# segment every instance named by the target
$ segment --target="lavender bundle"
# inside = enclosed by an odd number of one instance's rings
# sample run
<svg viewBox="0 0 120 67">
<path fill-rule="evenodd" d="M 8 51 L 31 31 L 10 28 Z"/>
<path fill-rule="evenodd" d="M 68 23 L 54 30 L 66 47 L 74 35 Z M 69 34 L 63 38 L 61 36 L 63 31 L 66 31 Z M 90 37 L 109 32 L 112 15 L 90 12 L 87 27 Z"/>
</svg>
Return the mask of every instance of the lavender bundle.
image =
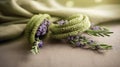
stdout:
<svg viewBox="0 0 120 67">
<path fill-rule="evenodd" d="M 31 51 L 35 54 L 37 54 L 39 51 L 39 47 L 40 49 L 43 45 L 43 41 L 45 37 L 48 33 L 48 31 L 52 32 L 50 33 L 50 37 L 56 39 L 61 39 L 59 40 L 65 39 L 65 41 L 66 41 L 74 47 L 78 47 L 90 49 L 95 50 L 102 50 L 109 49 L 113 46 L 110 46 L 106 44 L 99 44 L 96 42 L 87 38 L 87 37 L 81 35 L 85 33 L 85 34 L 96 36 L 110 36 L 110 34 L 114 32 L 111 32 L 108 29 L 102 27 L 96 26 L 91 26 L 91 24 L 88 17 L 85 15 L 79 14 L 73 15 L 69 17 L 65 18 L 61 18 L 60 20 L 56 21 L 50 23 L 51 18 L 50 17 L 48 14 L 38 14 L 40 15 L 36 15 L 32 17 L 28 24 L 26 28 L 26 34 L 30 43 L 32 44 L 32 48 Z"/>
</svg>

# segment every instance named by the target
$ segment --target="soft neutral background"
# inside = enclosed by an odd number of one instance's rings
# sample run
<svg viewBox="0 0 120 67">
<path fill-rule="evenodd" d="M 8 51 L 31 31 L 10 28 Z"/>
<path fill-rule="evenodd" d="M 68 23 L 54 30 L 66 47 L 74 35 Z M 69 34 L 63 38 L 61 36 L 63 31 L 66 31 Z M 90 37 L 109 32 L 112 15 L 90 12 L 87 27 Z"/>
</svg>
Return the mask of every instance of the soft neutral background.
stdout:
<svg viewBox="0 0 120 67">
<path fill-rule="evenodd" d="M 113 49 L 111 50 L 106 51 L 102 54 L 98 53 L 94 51 L 86 50 L 78 48 L 73 48 L 68 45 L 69 44 L 64 44 L 60 42 L 46 42 L 46 43 L 42 49 L 40 50 L 40 54 L 36 55 L 31 54 L 29 51 L 29 45 L 25 37 L 23 36 L 13 40 L 7 41 L 3 43 L 0 43 L 0 67 L 120 67 L 120 34 L 120 21 L 113 21 L 111 22 L 100 25 L 104 25 L 107 26 L 110 30 L 114 32 L 115 33 L 110 36 L 112 37 L 108 37 L 102 38 L 103 37 L 98 38 L 94 37 L 92 38 L 96 40 L 96 41 L 105 43 L 109 44 L 113 46 Z M 74 6 L 78 6 L 78 5 L 83 7 L 94 6 L 102 4 L 119 4 L 119 0 L 114 1 L 110 0 L 106 0 L 102 2 L 100 1 L 102 0 L 96 0 L 97 2 L 96 4 L 94 0 L 90 0 L 90 2 L 85 0 L 79 1 L 77 0 L 74 2 L 78 3 Z M 66 3 L 62 1 L 61 3 Z"/>
</svg>

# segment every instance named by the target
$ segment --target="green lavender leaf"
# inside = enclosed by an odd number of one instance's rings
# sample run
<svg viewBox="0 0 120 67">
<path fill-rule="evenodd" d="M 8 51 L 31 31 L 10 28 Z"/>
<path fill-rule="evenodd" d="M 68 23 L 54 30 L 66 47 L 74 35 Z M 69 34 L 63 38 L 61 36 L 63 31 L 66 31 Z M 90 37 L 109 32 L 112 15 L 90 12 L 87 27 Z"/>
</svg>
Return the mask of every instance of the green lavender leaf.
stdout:
<svg viewBox="0 0 120 67">
<path fill-rule="evenodd" d="M 98 37 L 102 36 L 102 37 L 106 36 L 110 36 L 110 34 L 114 33 L 112 32 L 111 32 L 106 28 L 99 27 L 101 28 L 97 30 L 92 29 L 88 29 L 85 33 L 86 33 L 91 36 L 93 35 L 94 36 L 98 36 Z"/>
</svg>

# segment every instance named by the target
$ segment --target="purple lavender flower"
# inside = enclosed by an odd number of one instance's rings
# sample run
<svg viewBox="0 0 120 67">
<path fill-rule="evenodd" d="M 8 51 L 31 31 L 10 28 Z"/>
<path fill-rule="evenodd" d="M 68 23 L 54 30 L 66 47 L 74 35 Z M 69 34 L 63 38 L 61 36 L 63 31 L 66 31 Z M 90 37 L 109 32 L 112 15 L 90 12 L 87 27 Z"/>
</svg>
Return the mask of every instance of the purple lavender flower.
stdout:
<svg viewBox="0 0 120 67">
<path fill-rule="evenodd" d="M 41 35 L 45 35 L 46 33 L 46 29 L 43 29 L 43 33 L 42 31 Z"/>
<path fill-rule="evenodd" d="M 32 47 L 32 50 L 31 51 L 35 54 L 39 52 L 38 49 L 42 47 L 43 45 L 43 41 L 40 39 L 44 38 L 45 35 L 48 31 L 48 27 L 50 24 L 50 22 L 46 19 L 43 20 L 43 21 L 38 27 L 35 34 L 35 39 L 34 43 Z"/>
<path fill-rule="evenodd" d="M 40 49 L 43 45 L 43 41 L 41 40 L 40 39 L 47 33 L 48 29 L 48 27 L 50 23 L 46 18 L 40 25 L 37 30 L 35 36 L 35 40 L 36 40 L 34 44 L 35 44 L 34 48 L 37 44 Z M 39 40 L 40 40 L 40 41 L 39 42 Z"/>
<path fill-rule="evenodd" d="M 48 27 L 50 23 L 46 18 L 39 27 L 36 33 L 36 38 L 40 37 L 46 34 L 48 29 Z"/>
<path fill-rule="evenodd" d="M 94 46 L 92 45 L 95 43 L 93 40 L 88 40 L 86 37 L 77 35 L 75 36 L 71 36 L 67 38 L 67 40 L 72 46 L 84 48 L 89 48 L 93 49 L 93 48 Z M 93 46 L 92 48 L 89 46 Z"/>
<path fill-rule="evenodd" d="M 98 26 L 92 26 L 91 29 L 94 30 L 99 30 L 102 29 Z"/>
<path fill-rule="evenodd" d="M 42 34 L 40 33 L 42 32 L 38 31 L 37 30 L 36 37 L 38 37 Z"/>
<path fill-rule="evenodd" d="M 80 47 L 81 45 L 81 43 L 80 42 L 76 42 L 76 47 Z"/>
<path fill-rule="evenodd" d="M 46 19 L 45 19 L 43 24 L 49 26 L 50 24 L 50 22 Z"/>
<path fill-rule="evenodd" d="M 49 21 L 45 19 L 44 22 L 45 25 L 48 25 L 49 23 Z"/>
<path fill-rule="evenodd" d="M 46 26 L 48 23 L 48 22 L 45 18 L 44 23 Z"/>
<path fill-rule="evenodd" d="M 43 45 L 43 41 L 39 41 L 38 45 L 40 49 Z"/>
<path fill-rule="evenodd" d="M 41 25 L 39 29 L 38 27 L 38 31 L 42 32 L 42 28 L 43 29 Z"/>
<path fill-rule="evenodd" d="M 59 23 L 57 24 L 61 25 L 65 24 L 65 21 L 63 20 L 61 20 L 57 22 Z"/>
<path fill-rule="evenodd" d="M 89 43 L 90 45 L 94 43 L 94 42 L 95 41 L 92 40 L 88 41 L 88 45 Z"/>
<path fill-rule="evenodd" d="M 72 44 L 77 47 L 80 47 L 84 45 L 84 43 L 82 43 L 81 38 L 80 36 L 69 36 L 67 39 L 70 44 Z"/>
<path fill-rule="evenodd" d="M 40 26 L 42 27 L 42 31 L 43 29 L 46 30 L 47 30 L 47 26 L 45 25 Z"/>
</svg>

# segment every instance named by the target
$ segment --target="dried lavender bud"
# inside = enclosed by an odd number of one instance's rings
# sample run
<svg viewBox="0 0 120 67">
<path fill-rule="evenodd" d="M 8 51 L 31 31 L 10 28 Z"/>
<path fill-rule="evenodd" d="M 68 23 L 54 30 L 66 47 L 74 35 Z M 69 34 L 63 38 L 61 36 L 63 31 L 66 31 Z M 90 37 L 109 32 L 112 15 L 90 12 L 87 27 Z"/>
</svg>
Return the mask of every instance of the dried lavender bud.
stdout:
<svg viewBox="0 0 120 67">
<path fill-rule="evenodd" d="M 44 22 L 45 26 L 46 25 L 50 24 L 48 23 L 49 21 L 45 19 Z"/>
<path fill-rule="evenodd" d="M 40 49 L 43 45 L 43 41 L 41 41 L 43 40 L 39 41 L 38 45 Z"/>
<path fill-rule="evenodd" d="M 81 47 L 82 44 L 80 42 L 76 42 L 76 47 Z"/>
<path fill-rule="evenodd" d="M 36 37 L 39 37 L 41 33 L 42 32 L 38 31 L 37 30 Z"/>
<path fill-rule="evenodd" d="M 100 30 L 101 29 L 100 26 L 91 26 L 91 28 L 89 29 L 94 30 Z"/>
<path fill-rule="evenodd" d="M 49 25 L 50 23 L 48 19 L 44 19 L 43 22 L 44 22 L 43 25 Z"/>
<path fill-rule="evenodd" d="M 63 20 L 61 20 L 57 22 L 60 26 L 61 25 L 65 24 L 65 21 Z"/>
<path fill-rule="evenodd" d="M 95 42 L 93 40 L 89 40 L 88 43 L 89 44 L 93 44 Z"/>
</svg>

